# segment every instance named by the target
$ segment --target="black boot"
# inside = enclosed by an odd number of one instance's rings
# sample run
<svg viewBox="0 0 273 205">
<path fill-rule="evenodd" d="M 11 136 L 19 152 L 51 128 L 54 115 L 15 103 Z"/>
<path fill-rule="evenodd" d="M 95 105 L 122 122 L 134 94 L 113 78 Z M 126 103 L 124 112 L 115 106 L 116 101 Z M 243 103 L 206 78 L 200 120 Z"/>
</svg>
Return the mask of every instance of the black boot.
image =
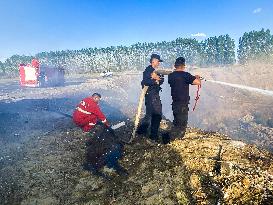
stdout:
<svg viewBox="0 0 273 205">
<path fill-rule="evenodd" d="M 183 139 L 185 135 L 186 129 L 186 127 L 182 128 L 184 127 L 178 126 L 173 126 L 171 131 L 170 133 L 170 137 L 171 141 L 175 140 L 176 139 Z"/>
<path fill-rule="evenodd" d="M 165 144 L 169 144 L 170 142 L 170 134 L 168 133 L 163 133 L 162 136 L 162 143 Z"/>
<path fill-rule="evenodd" d="M 159 138 L 158 135 L 150 135 L 150 139 L 155 142 L 159 142 Z"/>
<path fill-rule="evenodd" d="M 137 131 L 136 131 L 138 135 L 143 135 L 147 134 L 147 132 L 149 125 L 148 123 L 142 123 L 137 129 Z"/>
</svg>

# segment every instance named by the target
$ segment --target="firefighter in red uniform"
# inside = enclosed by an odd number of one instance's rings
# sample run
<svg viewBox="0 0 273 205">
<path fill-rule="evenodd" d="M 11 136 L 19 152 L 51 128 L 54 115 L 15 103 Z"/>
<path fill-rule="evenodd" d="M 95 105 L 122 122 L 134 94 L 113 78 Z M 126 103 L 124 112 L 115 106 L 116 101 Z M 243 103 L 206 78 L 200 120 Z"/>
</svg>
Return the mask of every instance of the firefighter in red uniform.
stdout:
<svg viewBox="0 0 273 205">
<path fill-rule="evenodd" d="M 106 179 L 111 179 L 99 170 L 105 165 L 114 169 L 120 175 L 127 176 L 128 172 L 119 164 L 118 160 L 122 157 L 123 149 L 123 145 L 117 137 L 111 131 L 110 125 L 105 116 L 100 109 L 98 103 L 101 99 L 101 95 L 95 92 L 93 95 L 82 100 L 78 105 L 73 114 L 73 121 L 86 132 L 93 131 L 89 133 L 93 136 L 86 141 L 86 160 L 83 166 L 84 169 L 91 172 L 96 175 L 101 176 Z M 96 129 L 92 130 L 97 123 Z M 100 122 L 99 124 L 100 120 L 104 125 L 104 127 Z"/>
<path fill-rule="evenodd" d="M 94 93 L 93 95 L 82 100 L 78 105 L 73 114 L 73 119 L 74 123 L 80 127 L 81 127 L 84 132 L 88 132 L 93 128 L 94 128 L 98 121 L 100 121 L 107 127 L 111 126 L 110 125 L 105 116 L 100 109 L 99 105 L 98 104 L 102 96 L 98 93 Z"/>
</svg>

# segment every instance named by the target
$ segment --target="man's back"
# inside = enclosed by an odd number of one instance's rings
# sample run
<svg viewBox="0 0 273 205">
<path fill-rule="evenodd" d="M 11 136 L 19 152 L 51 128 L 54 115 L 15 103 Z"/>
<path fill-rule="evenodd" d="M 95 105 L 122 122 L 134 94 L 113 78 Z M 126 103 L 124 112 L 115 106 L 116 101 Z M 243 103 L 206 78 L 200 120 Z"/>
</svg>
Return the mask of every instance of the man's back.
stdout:
<svg viewBox="0 0 273 205">
<path fill-rule="evenodd" d="M 189 84 L 192 84 L 196 77 L 191 75 L 190 73 L 182 71 L 174 71 L 173 73 L 169 74 L 168 79 L 168 83 L 170 84 L 171 88 L 171 93 L 173 101 L 174 102 L 178 102 L 184 104 L 188 104 L 189 102 L 190 97 L 189 96 Z"/>
<path fill-rule="evenodd" d="M 79 109 L 80 107 L 81 109 L 93 114 L 102 118 L 106 118 L 105 117 L 101 111 L 99 106 L 92 98 L 88 97 L 84 99 L 78 104 Z"/>
</svg>

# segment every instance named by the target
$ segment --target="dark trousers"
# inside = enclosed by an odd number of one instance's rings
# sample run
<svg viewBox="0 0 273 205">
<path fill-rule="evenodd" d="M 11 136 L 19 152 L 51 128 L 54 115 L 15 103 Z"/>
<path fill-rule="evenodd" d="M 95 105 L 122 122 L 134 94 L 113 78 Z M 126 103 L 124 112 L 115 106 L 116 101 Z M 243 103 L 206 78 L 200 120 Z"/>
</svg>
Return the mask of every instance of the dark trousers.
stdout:
<svg viewBox="0 0 273 205">
<path fill-rule="evenodd" d="M 173 122 L 173 127 L 171 137 L 172 139 L 179 138 L 183 138 L 185 134 L 187 126 L 188 120 L 188 110 L 189 112 L 188 104 L 173 102 L 172 107 L 174 119 Z"/>
<path fill-rule="evenodd" d="M 158 138 L 158 132 L 160 125 L 160 124 L 162 117 L 162 106 L 159 94 L 159 92 L 148 92 L 145 97 L 146 112 L 145 116 L 142 121 L 137 131 L 138 134 L 146 134 L 149 126 L 151 126 L 150 138 L 154 140 L 157 140 Z"/>
</svg>

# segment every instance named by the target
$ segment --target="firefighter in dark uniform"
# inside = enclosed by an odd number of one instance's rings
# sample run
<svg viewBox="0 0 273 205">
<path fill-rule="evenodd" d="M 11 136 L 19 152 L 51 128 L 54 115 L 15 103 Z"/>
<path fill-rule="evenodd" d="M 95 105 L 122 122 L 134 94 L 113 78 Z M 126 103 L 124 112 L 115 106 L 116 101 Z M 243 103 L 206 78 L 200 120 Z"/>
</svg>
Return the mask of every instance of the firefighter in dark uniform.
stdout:
<svg viewBox="0 0 273 205">
<path fill-rule="evenodd" d="M 155 73 L 155 70 L 159 68 L 160 62 L 163 62 L 158 54 L 152 54 L 150 60 L 150 64 L 145 70 L 143 73 L 143 79 L 141 83 L 142 87 L 146 86 L 150 86 L 149 87 L 145 96 L 145 98 L 146 114 L 137 130 L 138 135 L 139 134 L 147 134 L 147 133 L 149 126 L 151 126 L 150 135 L 150 139 L 156 141 L 158 141 L 158 132 L 160 124 L 162 117 L 162 106 L 160 98 L 159 92 L 164 81 L 164 77 L 163 75 L 159 75 Z"/>
<path fill-rule="evenodd" d="M 172 101 L 173 99 L 172 107 L 174 119 L 173 122 L 173 128 L 171 132 L 171 139 L 178 138 L 183 138 L 185 134 L 188 121 L 188 115 L 189 107 L 188 107 L 190 99 L 189 92 L 189 85 L 200 85 L 201 83 L 200 77 L 201 76 L 197 75 L 194 76 L 189 73 L 185 71 L 186 66 L 185 63 L 185 58 L 181 57 L 180 57 L 176 59 L 174 67 L 175 67 L 175 71 L 168 75 L 168 82 L 170 85 L 171 89 Z"/>
</svg>

